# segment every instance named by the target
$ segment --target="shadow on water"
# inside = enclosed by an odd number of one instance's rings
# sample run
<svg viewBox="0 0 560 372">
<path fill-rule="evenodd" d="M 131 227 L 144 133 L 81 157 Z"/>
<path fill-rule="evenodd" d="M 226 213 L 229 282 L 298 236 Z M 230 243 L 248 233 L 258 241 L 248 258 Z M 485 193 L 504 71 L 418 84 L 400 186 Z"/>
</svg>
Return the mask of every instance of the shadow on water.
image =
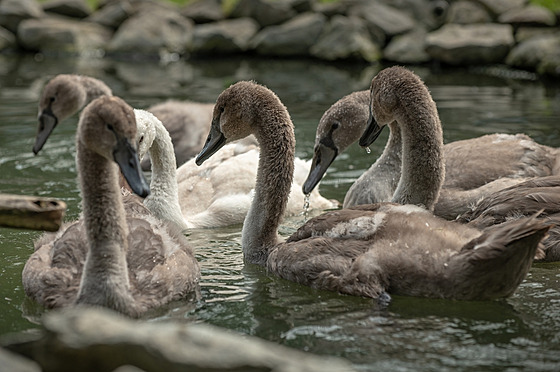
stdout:
<svg viewBox="0 0 560 372">
<path fill-rule="evenodd" d="M 202 267 L 200 298 L 173 304 L 149 316 L 154 321 L 205 322 L 315 353 L 349 358 L 359 370 L 432 371 L 522 371 L 557 371 L 560 364 L 560 267 L 556 265 L 535 265 L 525 281 L 510 299 L 490 302 L 466 302 L 411 298 L 395 296 L 387 307 L 379 307 L 374 300 L 315 290 L 271 276 L 262 268 L 243 264 L 241 245 L 241 225 L 228 228 L 191 231 L 188 236 Z M 80 212 L 74 161 L 74 136 L 78 115 L 60 123 L 39 156 L 32 156 L 31 149 L 36 128 L 37 102 L 42 87 L 49 78 L 60 73 L 79 73 L 101 78 L 134 107 L 144 108 L 168 98 L 213 102 L 222 90 L 237 80 L 251 79 L 266 85 L 277 93 L 289 110 L 296 127 L 296 155 L 308 159 L 312 157 L 316 126 L 323 112 L 336 100 L 353 91 L 367 89 L 371 79 L 382 66 L 331 64 L 313 61 L 228 58 L 162 64 L 119 62 L 107 60 L 42 60 L 29 56 L 0 56 L 0 192 L 49 196 L 62 199 L 68 203 L 67 219 L 75 219 Z M 413 70 L 425 80 L 437 104 L 443 124 L 446 142 L 493 132 L 513 133 L 525 132 L 543 144 L 559 147 L 560 86 L 535 80 L 519 80 L 460 69 L 434 70 L 424 66 L 413 66 Z M 4 333 L 34 329 L 44 310 L 26 299 L 21 284 L 21 272 L 39 233 L 18 230 L 0 229 L 0 331 Z M 368 154 L 356 144 L 335 160 L 321 185 L 321 192 L 326 197 L 342 200 L 348 188 L 382 151 L 387 133 L 383 135 Z M 280 234 L 287 236 L 303 222 L 303 218 L 285 221 Z"/>
</svg>

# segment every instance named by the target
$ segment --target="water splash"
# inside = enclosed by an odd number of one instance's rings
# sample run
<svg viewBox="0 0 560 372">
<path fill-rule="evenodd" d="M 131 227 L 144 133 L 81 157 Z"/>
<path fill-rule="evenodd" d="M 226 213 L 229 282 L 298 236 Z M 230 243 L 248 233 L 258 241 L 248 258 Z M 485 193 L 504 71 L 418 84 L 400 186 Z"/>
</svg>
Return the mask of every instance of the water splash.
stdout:
<svg viewBox="0 0 560 372">
<path fill-rule="evenodd" d="M 366 145 L 365 150 L 367 154 L 370 154 L 371 152 L 371 150 L 368 145 L 367 147 Z"/>
<path fill-rule="evenodd" d="M 308 216 L 310 204 L 310 194 L 305 194 L 303 209 L 302 213 L 301 214 L 304 218 L 306 221 Z"/>
</svg>

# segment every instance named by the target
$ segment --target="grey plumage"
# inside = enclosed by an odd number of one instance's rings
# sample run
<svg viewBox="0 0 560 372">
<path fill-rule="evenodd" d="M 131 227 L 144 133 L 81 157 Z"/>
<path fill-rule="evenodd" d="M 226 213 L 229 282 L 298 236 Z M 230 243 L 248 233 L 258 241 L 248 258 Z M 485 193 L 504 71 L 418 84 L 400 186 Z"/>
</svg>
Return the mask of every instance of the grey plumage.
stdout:
<svg viewBox="0 0 560 372">
<path fill-rule="evenodd" d="M 135 149 L 136 124 L 133 110 L 123 101 L 116 97 L 103 96 L 93 101 L 83 110 L 78 127 L 77 142 L 77 166 L 82 198 L 83 217 L 77 221 L 66 225 L 59 232 L 43 236 L 36 244 L 35 251 L 26 263 L 22 275 L 24 290 L 29 297 L 49 308 L 80 304 L 104 306 L 131 316 L 138 316 L 155 307 L 182 298 L 196 291 L 200 275 L 200 269 L 186 238 L 169 226 L 152 216 L 139 199 L 131 195 L 123 199 L 119 185 L 119 168 L 115 163 L 117 148 L 125 147 Z M 130 171 L 122 172 L 133 189 L 146 193 L 147 185 L 138 185 L 137 178 L 142 179 L 135 151 L 130 149 L 131 158 L 125 162 L 132 165 L 139 176 L 130 177 Z"/>
<path fill-rule="evenodd" d="M 283 278 L 313 287 L 354 295 L 382 298 L 388 293 L 418 296 L 463 299 L 491 299 L 504 297 L 513 293 L 528 271 L 540 241 L 549 228 L 533 218 L 500 225 L 484 231 L 444 220 L 419 206 L 382 203 L 332 211 L 312 219 L 305 224 L 284 243 L 279 242 L 277 232 L 293 173 L 294 137 L 293 125 L 285 108 L 273 92 L 253 82 L 239 82 L 226 89 L 218 98 L 215 106 L 212 127 L 205 147 L 196 159 L 199 165 L 226 143 L 254 133 L 260 144 L 261 152 L 254 201 L 243 225 L 242 242 L 245 262 L 266 266 L 269 272 Z M 379 73 L 376 82 L 385 87 L 379 94 L 379 101 L 398 98 L 402 91 L 391 78 L 392 73 L 414 81 L 416 85 L 422 82 L 408 70 L 398 69 Z M 408 185 L 403 186 L 403 195 L 414 200 L 422 194 L 422 204 L 429 206 L 437 197 L 441 182 L 434 182 L 424 185 L 427 189 L 420 192 Z M 393 117 L 394 107 L 384 112 L 376 112 L 376 119 L 389 122 L 403 119 Z M 436 179 L 443 180 L 443 166 L 431 163 Z M 424 126 L 439 125 L 439 121 L 426 120 Z"/>
</svg>

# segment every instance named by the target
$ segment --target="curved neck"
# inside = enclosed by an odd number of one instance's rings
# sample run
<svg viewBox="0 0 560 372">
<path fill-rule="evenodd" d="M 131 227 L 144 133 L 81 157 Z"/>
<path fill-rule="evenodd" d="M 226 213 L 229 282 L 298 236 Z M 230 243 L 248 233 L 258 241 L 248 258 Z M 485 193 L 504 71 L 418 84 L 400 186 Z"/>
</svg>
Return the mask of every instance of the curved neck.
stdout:
<svg viewBox="0 0 560 372">
<path fill-rule="evenodd" d="M 389 187 L 392 196 L 396 189 L 399 181 L 398 175 L 401 175 L 402 161 L 402 138 L 400 126 L 395 121 L 388 124 L 390 131 L 387 143 L 382 153 L 372 167 L 376 173 L 385 176 L 389 181 Z"/>
<path fill-rule="evenodd" d="M 83 88 L 86 94 L 85 102 L 83 103 L 82 107 L 86 105 L 95 99 L 101 96 L 107 95 L 108 96 L 112 96 L 112 91 L 105 83 L 98 79 L 86 76 L 76 75 L 77 81 Z"/>
<path fill-rule="evenodd" d="M 77 163 L 82 199 L 83 218 L 86 228 L 88 251 L 80 285 L 77 302 L 96 305 L 109 306 L 117 309 L 130 306 L 129 301 L 124 298 L 130 296 L 128 272 L 126 258 L 128 230 L 118 182 L 118 168 L 114 163 L 95 153 L 88 150 L 78 141 L 77 146 Z"/>
<path fill-rule="evenodd" d="M 406 100 L 407 104 L 401 106 L 402 111 L 396 120 L 400 126 L 402 137 L 402 169 L 400 179 L 392 201 L 401 204 L 408 204 L 421 205 L 428 209 L 432 210 L 437 200 L 444 179 L 443 138 L 441 125 L 435 104 L 430 97 L 424 100 L 412 99 Z"/>
<path fill-rule="evenodd" d="M 160 219 L 168 220 L 176 224 L 182 230 L 187 228 L 185 221 L 180 208 L 176 175 L 176 160 L 173 145 L 170 135 L 161 122 L 155 121 L 155 128 L 156 133 L 152 145 L 149 150 L 151 162 L 152 175 L 150 186 L 150 194 L 144 201 L 145 206 Z"/>
<path fill-rule="evenodd" d="M 295 151 L 295 139 L 293 125 L 287 113 L 277 113 L 277 115 L 269 115 L 279 119 L 272 122 L 264 123 L 255 135 L 260 146 L 260 154 L 256 182 L 255 192 L 251 206 L 244 222 L 242 234 L 242 244 L 245 261 L 256 264 L 265 265 L 268 257 L 269 249 L 278 243 L 278 237 L 277 230 L 286 207 L 293 179 Z"/>
</svg>

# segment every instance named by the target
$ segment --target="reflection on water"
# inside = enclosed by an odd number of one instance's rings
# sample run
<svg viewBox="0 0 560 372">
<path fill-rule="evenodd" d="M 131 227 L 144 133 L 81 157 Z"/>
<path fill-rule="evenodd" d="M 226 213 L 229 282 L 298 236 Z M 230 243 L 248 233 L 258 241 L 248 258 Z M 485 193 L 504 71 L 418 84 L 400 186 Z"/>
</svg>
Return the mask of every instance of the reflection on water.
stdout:
<svg viewBox="0 0 560 372">
<path fill-rule="evenodd" d="M 311 289 L 268 275 L 262 267 L 243 264 L 241 249 L 241 225 L 228 228 L 190 231 L 189 238 L 202 267 L 200 298 L 173 304 L 150 315 L 152 321 L 206 322 L 310 352 L 348 358 L 359 370 L 440 371 L 482 370 L 501 371 L 558 371 L 560 364 L 560 264 L 536 265 L 514 296 L 504 301 L 468 302 L 421 299 L 395 296 L 388 307 L 379 306 L 375 301 Z M 32 156 L 31 149 L 36 128 L 37 100 L 45 80 L 59 73 L 83 73 L 103 79 L 120 95 L 135 107 L 142 108 L 169 98 L 212 102 L 225 87 L 240 79 L 253 79 L 268 86 L 277 93 L 289 110 L 296 127 L 297 155 L 302 158 L 312 157 L 316 126 L 323 112 L 337 99 L 355 90 L 367 89 L 379 66 L 335 65 L 306 61 L 284 61 L 229 59 L 160 65 L 149 63 L 134 64 L 121 62 L 64 60 L 36 62 L 32 57 L 0 57 L 0 192 L 41 195 L 60 198 L 68 203 L 68 219 L 79 215 L 79 195 L 75 179 L 74 138 L 76 116 L 59 125 L 39 156 Z M 557 127 L 560 118 L 559 85 L 528 80 L 516 81 L 485 75 L 479 70 L 432 71 L 425 67 L 413 67 L 428 85 L 440 110 L 446 142 L 497 131 L 510 133 L 525 132 L 540 142 L 552 146 L 560 146 L 560 139 Z M 0 330 L 2 334 L 37 327 L 43 309 L 25 298 L 21 283 L 21 271 L 39 233 L 0 228 Z M 326 197 L 342 200 L 348 187 L 380 154 L 388 133 L 384 133 L 368 154 L 356 145 L 337 158 L 320 187 Z M 303 222 L 304 216 L 286 220 L 279 233 L 288 236 Z"/>
</svg>

